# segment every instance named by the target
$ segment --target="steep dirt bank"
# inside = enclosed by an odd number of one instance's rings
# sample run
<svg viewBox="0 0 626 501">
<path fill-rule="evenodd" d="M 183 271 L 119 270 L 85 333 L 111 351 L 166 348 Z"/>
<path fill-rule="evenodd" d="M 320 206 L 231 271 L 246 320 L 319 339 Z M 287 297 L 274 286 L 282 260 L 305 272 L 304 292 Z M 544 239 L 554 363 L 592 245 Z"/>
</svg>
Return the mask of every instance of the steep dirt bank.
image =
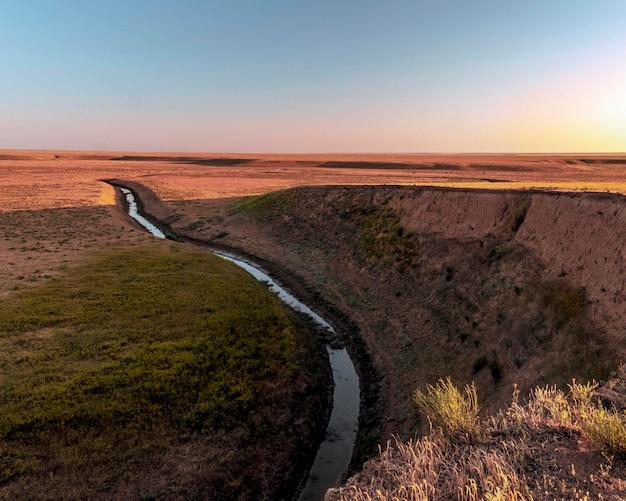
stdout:
<svg viewBox="0 0 626 501">
<path fill-rule="evenodd" d="M 560 194 L 517 192 L 491 192 L 401 187 L 322 187 L 294 189 L 236 203 L 202 201 L 162 204 L 144 189 L 148 211 L 188 234 L 243 249 L 293 271 L 306 280 L 306 287 L 326 299 L 356 323 L 382 378 L 383 440 L 393 433 L 408 436 L 414 432 L 417 415 L 410 396 L 415 388 L 449 374 L 459 383 L 475 380 L 487 411 L 509 402 L 514 383 L 524 392 L 538 384 L 563 384 L 571 378 L 605 378 L 617 365 L 625 351 L 624 240 L 626 236 L 626 205 L 622 197 L 590 194 Z"/>
</svg>

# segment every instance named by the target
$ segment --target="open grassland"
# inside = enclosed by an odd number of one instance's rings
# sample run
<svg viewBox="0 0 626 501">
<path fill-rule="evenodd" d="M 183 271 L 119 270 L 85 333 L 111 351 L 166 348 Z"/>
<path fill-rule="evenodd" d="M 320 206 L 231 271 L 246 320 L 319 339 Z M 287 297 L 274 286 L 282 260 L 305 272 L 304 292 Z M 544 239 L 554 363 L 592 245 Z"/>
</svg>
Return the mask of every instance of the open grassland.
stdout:
<svg viewBox="0 0 626 501">
<path fill-rule="evenodd" d="M 6 297 L 15 291 L 38 283 L 60 273 L 76 262 L 89 256 L 94 250 L 146 243 L 152 238 L 126 221 L 122 213 L 114 207 L 101 206 L 12 211 L 0 212 L 0 298 Z"/>
<path fill-rule="evenodd" d="M 277 298 L 241 270 L 208 253 L 164 242 L 99 252 L 85 262 L 40 285 L 18 291 L 0 305 L 0 497 L 10 499 L 28 492 L 30 498 L 80 499 L 93 498 L 225 498 L 232 496 L 257 499 L 281 497 L 275 489 L 291 485 L 311 435 L 310 423 L 318 417 L 324 402 L 325 371 L 318 345 Z"/>
<path fill-rule="evenodd" d="M 223 315 L 222 331 L 241 315 L 240 303 L 229 304 L 223 311 L 195 310 L 195 298 L 175 299 L 172 292 L 195 286 L 202 274 L 196 265 L 164 270 L 166 287 L 142 274 L 148 286 L 139 291 L 124 290 L 129 274 L 112 272 L 120 262 L 138 264 L 157 255 L 165 264 L 194 258 L 165 244 L 144 255 L 120 249 L 149 240 L 114 207 L 114 191 L 100 179 L 117 178 L 133 183 L 150 213 L 186 235 L 238 248 L 259 257 L 293 288 L 319 300 L 321 313 L 329 302 L 367 345 L 372 363 L 362 375 L 368 445 L 396 434 L 405 440 L 429 424 L 411 400 L 415 388 L 449 375 L 462 384 L 474 381 L 482 404 L 472 436 L 480 442 L 458 446 L 439 430 L 423 441 L 439 459 L 429 465 L 449 487 L 449 472 L 482 467 L 488 474 L 475 479 L 467 495 L 506 500 L 506 490 L 489 492 L 481 478 L 498 487 L 499 478 L 525 489 L 525 466 L 536 472 L 532 462 L 498 462 L 509 433 L 525 452 L 515 433 L 534 434 L 534 428 L 509 426 L 509 420 L 490 429 L 489 413 L 508 409 L 513 383 L 526 395 L 537 385 L 558 383 L 563 390 L 571 377 L 605 379 L 624 355 L 626 213 L 622 196 L 513 192 L 517 190 L 626 192 L 626 156 L 440 155 L 245 155 L 0 152 L 0 313 L 12 322 L 13 334 L 3 337 L 0 379 L 7 412 L 0 420 L 3 435 L 0 492 L 9 497 L 28 485 L 34 496 L 62 492 L 64 497 L 199 497 L 221 485 L 231 495 L 255 488 L 267 493 L 285 480 L 285 468 L 319 405 L 319 368 L 305 339 L 276 346 L 278 360 L 291 360 L 276 378 L 270 369 L 266 382 L 242 378 L 264 390 L 259 394 L 221 373 L 215 387 L 200 375 L 213 361 L 236 355 L 228 333 L 202 347 L 214 349 L 183 375 L 175 371 L 196 355 L 203 321 Z M 583 415 L 571 401 L 573 420 L 558 428 L 539 427 L 529 454 L 548 446 L 554 452 L 539 469 L 560 455 L 587 478 L 604 459 L 606 430 L 622 429 L 620 420 L 598 408 Z M 149 310 L 154 324 L 139 311 L 129 317 L 141 330 L 129 329 L 102 304 L 123 300 Z M 390 449 L 389 455 L 424 459 L 408 445 Z M 305 185 L 391 185 L 405 186 L 331 186 L 267 192 Z M 79 264 L 103 246 L 112 249 L 86 265 Z M 260 344 L 249 353 L 262 360 L 270 347 Z M 162 293 L 179 309 L 176 313 L 159 299 Z M 108 391 L 122 407 L 106 407 Z M 171 355 L 176 362 L 172 367 L 158 364 Z M 153 419 L 131 416 L 149 409 Z M 62 388 L 77 399 L 60 398 Z M 301 335 L 297 326 L 285 337 Z M 110 255 L 126 256 L 114 264 Z M 306 402 L 294 397 L 298 387 Z M 416 188 L 423 184 L 447 189 Z M 184 382 L 174 385 L 172 373 Z"/>
</svg>

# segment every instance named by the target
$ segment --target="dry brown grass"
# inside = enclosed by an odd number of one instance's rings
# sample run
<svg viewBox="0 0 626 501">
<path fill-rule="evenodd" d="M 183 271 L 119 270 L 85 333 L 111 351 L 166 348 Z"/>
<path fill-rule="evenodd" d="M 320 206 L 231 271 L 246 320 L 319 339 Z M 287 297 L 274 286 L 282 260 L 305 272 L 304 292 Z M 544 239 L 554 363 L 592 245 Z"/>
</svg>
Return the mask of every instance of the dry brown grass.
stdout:
<svg viewBox="0 0 626 501">
<path fill-rule="evenodd" d="M 481 500 L 496 501 L 503 500 L 520 501 L 533 499 L 523 476 L 516 471 L 514 458 L 525 450 L 523 444 L 513 440 L 503 443 L 502 449 L 476 446 L 456 442 L 437 430 L 429 436 L 403 443 L 398 441 L 384 450 L 376 461 L 368 463 L 359 477 L 360 482 L 350 482 L 347 487 L 330 492 L 326 499 L 336 500 L 367 501 L 375 500 L 384 501 L 398 500 L 415 501 L 425 501 L 437 499 L 457 499 L 463 501 L 476 501 Z"/>
<path fill-rule="evenodd" d="M 614 410 L 608 410 L 596 404 L 584 409 L 581 415 L 581 422 L 584 434 L 599 447 L 605 449 L 609 454 L 626 455 L 626 413 L 619 414 Z"/>
<path fill-rule="evenodd" d="M 591 164 L 569 156 L 537 155 L 350 155 L 235 155 L 238 159 L 255 158 L 253 162 L 231 163 L 222 158 L 220 162 L 180 162 L 181 157 L 214 159 L 225 155 L 208 154 L 136 154 L 126 155 L 122 152 L 69 152 L 0 150 L 0 211 L 10 210 L 73 207 L 113 202 L 108 189 L 96 180 L 115 177 L 145 182 L 163 199 L 172 200 L 212 199 L 257 194 L 302 185 L 351 184 L 387 184 L 452 186 L 460 188 L 505 189 L 536 188 L 540 189 L 606 191 L 626 193 L 625 156 L 609 158 L 597 155 Z"/>
<path fill-rule="evenodd" d="M 606 409 L 591 398 L 597 385 L 572 383 L 568 394 L 554 387 L 535 388 L 526 404 L 519 404 L 517 391 L 512 403 L 507 409 L 488 419 L 479 420 L 476 413 L 478 405 L 474 389 L 470 386 L 458 390 L 447 378 L 424 391 L 416 391 L 415 400 L 434 426 L 430 435 L 403 443 L 397 440 L 381 451 L 379 457 L 367 463 L 361 473 L 349 480 L 345 487 L 329 491 L 326 499 L 330 501 L 421 501 L 454 499 L 462 501 L 517 501 L 543 499 L 624 499 L 626 484 L 619 472 L 612 476 L 615 461 L 626 451 L 626 417 L 613 409 Z M 573 458 L 578 458 L 578 467 L 586 470 L 586 476 L 577 473 Z"/>
<path fill-rule="evenodd" d="M 581 425 L 583 433 L 597 447 L 604 450 L 610 454 L 626 457 L 626 411 L 620 413 L 614 407 L 608 409 L 592 400 L 593 393 L 598 385 L 594 383 L 585 385 L 578 384 L 574 381 L 570 387 L 570 394 L 576 403 L 575 408 L 576 416 Z"/>
<path fill-rule="evenodd" d="M 453 384 L 450 378 L 441 379 L 434 385 L 428 385 L 425 391 L 417 390 L 414 394 L 414 400 L 420 409 L 428 418 L 431 424 L 442 429 L 447 434 L 454 437 L 472 437 L 479 431 L 478 415 L 479 411 L 478 399 L 475 385 L 466 385 L 462 391 Z"/>
</svg>

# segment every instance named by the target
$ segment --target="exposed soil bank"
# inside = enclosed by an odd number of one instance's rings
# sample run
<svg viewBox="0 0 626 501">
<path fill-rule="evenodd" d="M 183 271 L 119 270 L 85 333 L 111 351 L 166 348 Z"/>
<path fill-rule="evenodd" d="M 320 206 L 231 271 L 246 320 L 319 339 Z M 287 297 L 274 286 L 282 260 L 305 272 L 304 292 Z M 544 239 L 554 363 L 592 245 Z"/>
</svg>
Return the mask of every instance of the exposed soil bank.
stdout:
<svg viewBox="0 0 626 501">
<path fill-rule="evenodd" d="M 299 497 L 301 501 L 313 501 L 323 499 L 327 488 L 338 486 L 340 481 L 346 473 L 353 454 L 358 424 L 360 397 L 359 381 L 353 364 L 345 348 L 338 345 L 339 341 L 337 332 L 330 324 L 275 281 L 259 266 L 230 252 L 205 246 L 213 253 L 242 268 L 257 280 L 267 284 L 270 290 L 292 309 L 307 317 L 317 330 L 327 337 L 329 343 L 326 347 L 333 375 L 334 389 L 330 417 L 321 421 L 328 422 L 324 439 L 320 445 L 309 473 L 302 479 Z M 143 205 L 133 192 L 119 183 L 114 181 L 110 183 L 119 187 L 129 216 L 134 219 L 155 237 L 161 239 L 168 237 L 175 240 L 187 240 L 173 232 L 169 227 L 161 229 L 156 221 L 151 221 L 152 217 L 144 213 Z M 190 243 L 198 245 L 204 242 L 190 241 Z"/>
<path fill-rule="evenodd" d="M 571 378 L 606 378 L 626 354 L 626 291 L 625 284 L 626 204 L 623 197 L 611 195 L 463 190 L 403 187 L 318 187 L 295 189 L 237 203 L 206 201 L 160 203 L 147 195 L 149 209 L 188 234 L 245 250 L 291 270 L 297 269 L 308 289 L 325 298 L 355 322 L 382 377 L 383 439 L 395 433 L 406 437 L 414 433 L 418 416 L 410 397 L 415 388 L 450 374 L 458 384 L 475 380 L 487 411 L 510 402 L 513 384 L 519 384 L 522 393 L 539 384 L 565 384 Z"/>
</svg>

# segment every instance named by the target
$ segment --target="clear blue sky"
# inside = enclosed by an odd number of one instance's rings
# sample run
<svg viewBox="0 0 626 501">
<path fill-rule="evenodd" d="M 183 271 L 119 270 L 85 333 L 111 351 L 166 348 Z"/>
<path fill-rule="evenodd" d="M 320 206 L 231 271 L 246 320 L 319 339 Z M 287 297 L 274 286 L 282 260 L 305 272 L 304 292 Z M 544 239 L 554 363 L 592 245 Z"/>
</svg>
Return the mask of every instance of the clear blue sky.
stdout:
<svg viewBox="0 0 626 501">
<path fill-rule="evenodd" d="M 329 0 L 129 1 L 14 1 L 0 1 L 0 147 L 147 150 L 326 152 L 337 151 L 626 151 L 626 2 L 622 0 L 436 1 Z"/>
</svg>

